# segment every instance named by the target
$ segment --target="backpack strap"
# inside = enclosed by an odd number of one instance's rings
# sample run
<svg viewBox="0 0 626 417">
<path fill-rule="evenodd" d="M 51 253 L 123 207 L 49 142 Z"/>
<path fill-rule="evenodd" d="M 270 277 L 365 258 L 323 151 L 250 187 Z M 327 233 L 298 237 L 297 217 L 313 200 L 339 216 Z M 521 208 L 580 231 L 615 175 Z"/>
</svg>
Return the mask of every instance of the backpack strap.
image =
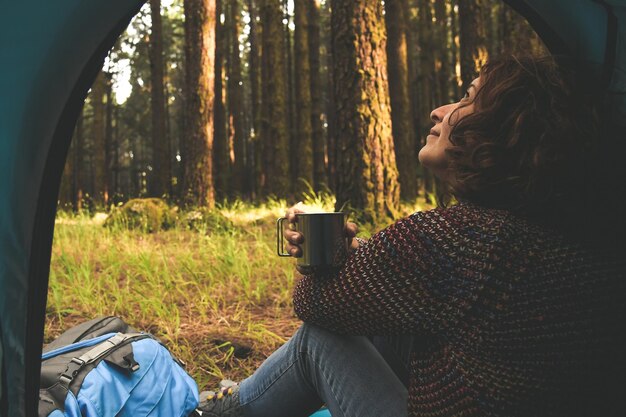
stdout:
<svg viewBox="0 0 626 417">
<path fill-rule="evenodd" d="M 69 385 L 76 376 L 85 366 L 98 360 L 107 354 L 113 349 L 127 341 L 133 339 L 140 337 L 149 337 L 149 335 L 141 333 L 117 333 L 116 335 L 97 345 L 79 357 L 77 358 L 72 358 L 66 369 L 61 375 L 59 379 L 60 384 L 67 392 L 69 389 Z M 131 369 L 133 372 L 139 369 L 139 364 L 135 363 Z"/>
</svg>

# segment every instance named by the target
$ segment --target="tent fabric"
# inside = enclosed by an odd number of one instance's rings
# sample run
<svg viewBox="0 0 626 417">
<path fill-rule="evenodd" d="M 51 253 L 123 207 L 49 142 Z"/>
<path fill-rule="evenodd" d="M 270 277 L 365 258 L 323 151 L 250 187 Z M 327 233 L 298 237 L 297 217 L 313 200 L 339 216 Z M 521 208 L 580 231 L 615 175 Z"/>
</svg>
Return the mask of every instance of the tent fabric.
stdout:
<svg viewBox="0 0 626 417">
<path fill-rule="evenodd" d="M 0 327 L 3 352 L 0 415 L 15 417 L 36 415 L 38 385 L 50 255 L 57 195 L 63 167 L 73 128 L 87 92 L 102 65 L 105 55 L 144 1 L 134 0 L 103 0 L 99 1 L 57 0 L 53 2 L 0 0 L 0 147 Z"/>
<path fill-rule="evenodd" d="M 0 178 L 0 417 L 35 416 L 48 278 L 56 202 L 62 171 L 73 129 L 85 96 L 103 62 L 104 56 L 145 0 L 90 0 L 20 1 L 0 0 Z M 607 109 L 610 113 L 606 137 L 615 145 L 610 164 L 619 164 L 625 141 L 621 140 L 626 124 L 626 0 L 505 0 L 526 17 L 553 52 L 573 56 L 606 91 Z"/>
</svg>

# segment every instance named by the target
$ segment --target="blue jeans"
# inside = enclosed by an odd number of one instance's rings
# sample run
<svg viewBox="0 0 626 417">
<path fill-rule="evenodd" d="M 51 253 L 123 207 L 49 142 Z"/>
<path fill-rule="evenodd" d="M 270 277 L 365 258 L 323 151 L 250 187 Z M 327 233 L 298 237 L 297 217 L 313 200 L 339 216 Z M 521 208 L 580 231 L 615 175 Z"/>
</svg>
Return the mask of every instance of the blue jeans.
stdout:
<svg viewBox="0 0 626 417">
<path fill-rule="evenodd" d="M 376 338 L 372 340 L 365 337 L 339 335 L 316 326 L 304 323 L 289 341 L 276 351 L 259 367 L 255 373 L 240 383 L 240 400 L 246 417 L 307 417 L 325 403 L 334 417 L 381 417 L 388 416 L 399 417 L 407 415 L 407 401 L 408 357 L 410 349 L 410 338 Z"/>
</svg>

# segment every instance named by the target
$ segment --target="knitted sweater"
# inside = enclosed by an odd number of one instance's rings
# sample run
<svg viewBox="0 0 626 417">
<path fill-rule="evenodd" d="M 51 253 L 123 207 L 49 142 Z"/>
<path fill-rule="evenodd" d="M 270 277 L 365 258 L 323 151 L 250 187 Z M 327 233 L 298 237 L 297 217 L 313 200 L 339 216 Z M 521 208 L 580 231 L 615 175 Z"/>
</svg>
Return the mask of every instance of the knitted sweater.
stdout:
<svg viewBox="0 0 626 417">
<path fill-rule="evenodd" d="M 301 319 L 341 333 L 364 335 L 389 334 L 413 334 L 418 342 L 412 353 L 408 408 L 410 416 L 464 416 L 626 416 L 626 341 L 626 256 L 617 257 L 597 248 L 585 248 L 552 231 L 502 210 L 486 209 L 466 202 L 449 208 L 418 212 L 393 224 L 359 246 L 338 272 L 303 276 L 297 284 L 294 295 L 295 311 Z"/>
</svg>

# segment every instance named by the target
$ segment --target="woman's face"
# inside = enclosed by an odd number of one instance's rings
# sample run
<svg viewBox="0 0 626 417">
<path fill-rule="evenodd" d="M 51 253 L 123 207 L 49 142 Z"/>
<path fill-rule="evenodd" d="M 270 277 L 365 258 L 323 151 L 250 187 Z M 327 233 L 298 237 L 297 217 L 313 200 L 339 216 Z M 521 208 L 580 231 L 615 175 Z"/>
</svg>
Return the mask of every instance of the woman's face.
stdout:
<svg viewBox="0 0 626 417">
<path fill-rule="evenodd" d="M 432 111 L 430 117 L 435 124 L 427 137 L 425 146 L 420 151 L 418 157 L 421 164 L 432 172 L 441 179 L 445 179 L 445 174 L 447 166 L 447 157 L 445 150 L 452 145 L 450 141 L 450 133 L 454 124 L 467 115 L 474 112 L 474 99 L 480 87 L 480 78 L 476 78 L 469 87 L 464 97 L 458 102 L 444 105 Z"/>
</svg>

